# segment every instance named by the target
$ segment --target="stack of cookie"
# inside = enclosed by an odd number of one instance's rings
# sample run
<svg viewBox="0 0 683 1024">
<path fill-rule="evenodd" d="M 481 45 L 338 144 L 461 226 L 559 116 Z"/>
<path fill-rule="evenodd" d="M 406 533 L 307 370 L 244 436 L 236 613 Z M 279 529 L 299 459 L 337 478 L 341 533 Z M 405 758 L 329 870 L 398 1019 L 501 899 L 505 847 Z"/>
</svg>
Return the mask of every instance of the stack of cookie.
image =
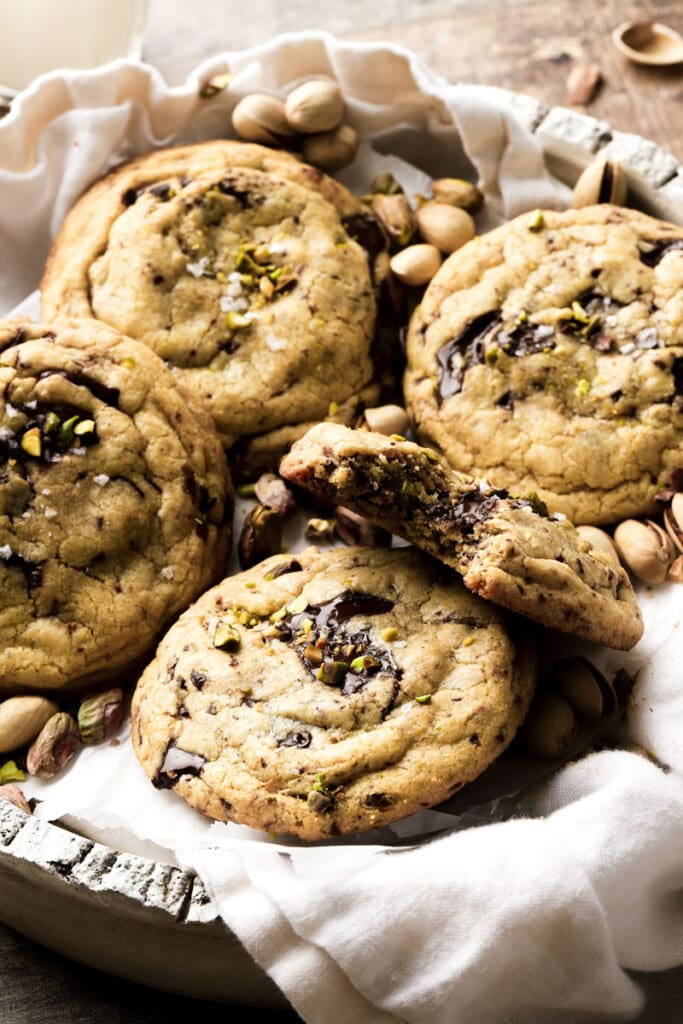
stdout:
<svg viewBox="0 0 683 1024">
<path fill-rule="evenodd" d="M 284 152 L 239 142 L 218 141 L 150 154 L 114 171 L 86 194 L 68 217 L 53 248 L 41 289 L 48 329 L 22 322 L 2 325 L 4 516 L 0 524 L 0 572 L 6 577 L 0 685 L 7 691 L 78 688 L 140 670 L 164 626 L 184 610 L 139 679 L 133 706 L 133 744 L 154 785 L 173 790 L 207 815 L 309 840 L 381 826 L 448 797 L 484 770 L 511 742 L 527 711 L 535 685 L 535 632 L 541 625 L 624 650 L 638 641 L 643 625 L 629 577 L 612 554 L 593 547 L 571 524 L 603 524 L 653 511 L 659 493 L 683 466 L 683 230 L 611 205 L 524 216 L 457 249 L 437 272 L 410 321 L 404 396 L 417 437 L 431 448 L 364 430 L 363 411 L 378 400 L 377 295 L 392 244 L 364 205 L 335 181 Z M 232 493 L 225 455 L 243 476 L 274 468 L 287 450 L 280 474 L 326 505 L 341 505 L 415 545 L 407 549 L 351 548 L 278 555 L 206 589 L 224 576 L 232 515 Z"/>
</svg>

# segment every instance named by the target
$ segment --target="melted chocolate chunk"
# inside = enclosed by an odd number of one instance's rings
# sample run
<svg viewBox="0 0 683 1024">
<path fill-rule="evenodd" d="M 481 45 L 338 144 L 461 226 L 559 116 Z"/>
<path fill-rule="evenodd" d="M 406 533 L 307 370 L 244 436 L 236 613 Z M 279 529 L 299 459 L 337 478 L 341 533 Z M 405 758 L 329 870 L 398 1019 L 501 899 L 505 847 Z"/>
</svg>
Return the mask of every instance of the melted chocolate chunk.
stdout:
<svg viewBox="0 0 683 1024">
<path fill-rule="evenodd" d="M 360 213 L 343 219 L 342 223 L 348 235 L 364 249 L 371 265 L 379 253 L 383 252 L 386 247 L 386 241 L 381 229 L 374 218 L 368 214 Z"/>
<path fill-rule="evenodd" d="M 173 739 L 168 745 L 163 764 L 152 781 L 154 786 L 159 789 L 171 789 L 182 775 L 199 776 L 206 762 L 205 758 L 198 754 L 193 754 L 184 750 L 176 745 Z"/>
<path fill-rule="evenodd" d="M 373 793 L 367 794 L 364 800 L 365 807 L 373 808 L 377 808 L 381 809 L 390 806 L 391 802 L 390 798 L 384 793 L 379 792 L 377 793 Z"/>
<path fill-rule="evenodd" d="M 302 566 L 297 560 L 293 559 L 292 561 L 282 564 L 269 572 L 269 576 L 274 579 L 293 572 L 298 572 L 302 571 Z"/>
<path fill-rule="evenodd" d="M 130 188 L 122 193 L 121 200 L 124 206 L 128 207 L 134 205 L 141 193 L 145 189 Z"/>
<path fill-rule="evenodd" d="M 393 602 L 377 596 L 349 590 L 320 606 L 310 606 L 300 613 L 290 613 L 278 623 L 279 639 L 286 642 L 305 639 L 306 643 L 299 642 L 295 645 L 298 656 L 309 673 L 318 679 L 318 672 L 323 672 L 329 684 L 340 687 L 345 695 L 358 692 L 374 674 L 388 674 L 399 680 L 402 674 L 388 649 L 372 641 L 368 631 L 364 629 L 351 632 L 343 628 L 343 624 L 357 615 L 374 615 L 386 613 L 393 608 Z M 309 629 L 304 634 L 304 622 Z"/>
<path fill-rule="evenodd" d="M 496 344 L 509 356 L 517 358 L 537 353 L 555 347 L 554 330 L 551 325 L 541 324 L 532 324 L 528 323 L 516 324 L 511 331 L 501 330 L 496 336 Z"/>
<path fill-rule="evenodd" d="M 671 370 L 674 382 L 675 392 L 676 396 L 683 396 L 683 357 L 680 356 L 673 359 Z"/>
<path fill-rule="evenodd" d="M 670 241 L 665 240 L 653 241 L 642 241 L 639 253 L 640 260 L 646 265 L 650 267 L 655 267 L 668 252 L 679 250 L 683 249 L 683 239 L 675 239 Z"/>
<path fill-rule="evenodd" d="M 235 198 L 242 208 L 246 209 L 250 208 L 252 204 L 249 192 L 237 188 L 229 179 L 225 179 L 218 183 L 218 190 L 223 194 Z"/>
<path fill-rule="evenodd" d="M 165 182 L 152 186 L 149 190 L 151 194 L 163 201 L 165 201 L 169 199 L 173 193 L 170 183 Z"/>
<path fill-rule="evenodd" d="M 461 391 L 465 372 L 470 365 L 484 362 L 485 354 L 485 343 L 492 330 L 502 323 L 499 310 L 491 310 L 470 321 L 459 336 L 445 343 L 436 355 L 439 367 L 438 384 L 439 402 Z"/>
<path fill-rule="evenodd" d="M 434 516 L 439 523 L 454 523 L 465 537 L 471 535 L 477 525 L 484 522 L 498 511 L 501 498 L 505 498 L 513 508 L 526 508 L 545 518 L 549 515 L 546 505 L 536 497 L 510 498 L 507 491 L 500 489 L 485 492 L 474 490 L 462 496 L 456 505 L 438 505 L 434 507 Z"/>
<path fill-rule="evenodd" d="M 291 732 L 282 738 L 277 739 L 277 746 L 290 747 L 305 748 L 309 747 L 312 739 L 311 733 L 305 731 L 299 732 Z"/>
<path fill-rule="evenodd" d="M 89 447 L 98 441 L 96 429 L 76 439 L 71 431 L 65 432 L 60 430 L 62 425 L 75 418 L 80 420 L 90 418 L 90 414 L 74 406 L 63 404 L 46 405 L 42 403 L 33 402 L 17 407 L 26 417 L 26 422 L 14 435 L 0 440 L 0 462 L 11 458 L 22 464 L 29 464 L 35 462 L 59 462 L 70 447 L 77 443 L 79 447 Z M 40 456 L 29 455 L 21 445 L 22 436 L 29 430 L 37 427 L 40 432 Z M 57 416 L 59 422 L 51 429 L 47 429 L 48 417 L 52 414 Z"/>
</svg>

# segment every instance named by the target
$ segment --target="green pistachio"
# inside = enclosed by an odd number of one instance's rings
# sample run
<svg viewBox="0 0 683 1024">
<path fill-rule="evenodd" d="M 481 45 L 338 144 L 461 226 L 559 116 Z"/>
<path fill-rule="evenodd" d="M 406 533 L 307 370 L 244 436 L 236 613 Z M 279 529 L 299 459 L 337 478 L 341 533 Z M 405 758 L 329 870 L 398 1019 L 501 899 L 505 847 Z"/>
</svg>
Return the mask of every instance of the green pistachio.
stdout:
<svg viewBox="0 0 683 1024">
<path fill-rule="evenodd" d="M 39 459 L 42 453 L 42 441 L 39 428 L 33 427 L 24 433 L 21 439 L 21 448 L 28 454 Z"/>
<path fill-rule="evenodd" d="M 366 672 L 378 667 L 380 663 L 377 659 L 369 655 L 361 655 L 361 656 L 351 660 L 350 667 L 353 671 L 360 673 Z"/>
<path fill-rule="evenodd" d="M 11 783 L 25 781 L 26 776 L 25 772 L 18 768 L 15 761 L 11 760 L 4 763 L 0 768 L 0 786 Z"/>
<path fill-rule="evenodd" d="M 216 628 L 213 638 L 213 643 L 215 647 L 226 650 L 234 651 L 240 647 L 241 641 L 239 630 L 235 627 L 228 623 L 220 623 Z"/>
<path fill-rule="evenodd" d="M 102 693 L 94 695 L 83 700 L 78 711 L 78 724 L 82 742 L 86 745 L 92 745 L 100 743 L 109 738 L 118 730 L 123 720 L 124 712 L 123 694 L 121 689 L 115 688 Z"/>
<path fill-rule="evenodd" d="M 544 227 L 545 223 L 543 212 L 541 210 L 537 210 L 532 217 L 527 226 L 529 230 L 535 233 L 540 231 Z"/>
<path fill-rule="evenodd" d="M 62 443 L 66 444 L 70 443 L 73 437 L 74 428 L 80 418 L 76 415 L 71 417 L 62 423 L 59 429 L 58 436 L 58 440 Z"/>
<path fill-rule="evenodd" d="M 334 686 L 339 686 L 343 684 L 347 671 L 347 666 L 344 662 L 331 661 L 322 663 L 316 674 L 318 679 L 327 685 Z"/>
<path fill-rule="evenodd" d="M 415 698 L 416 702 L 422 704 L 429 704 L 431 701 L 431 694 L 423 694 L 425 695 L 420 695 Z"/>
<path fill-rule="evenodd" d="M 235 311 L 229 311 L 226 315 L 226 325 L 229 330 L 240 330 L 248 328 L 251 324 L 252 321 L 247 316 Z"/>
<path fill-rule="evenodd" d="M 46 416 L 43 427 L 44 434 L 49 435 L 55 432 L 59 428 L 61 421 L 58 415 L 52 411 L 49 411 Z"/>
</svg>

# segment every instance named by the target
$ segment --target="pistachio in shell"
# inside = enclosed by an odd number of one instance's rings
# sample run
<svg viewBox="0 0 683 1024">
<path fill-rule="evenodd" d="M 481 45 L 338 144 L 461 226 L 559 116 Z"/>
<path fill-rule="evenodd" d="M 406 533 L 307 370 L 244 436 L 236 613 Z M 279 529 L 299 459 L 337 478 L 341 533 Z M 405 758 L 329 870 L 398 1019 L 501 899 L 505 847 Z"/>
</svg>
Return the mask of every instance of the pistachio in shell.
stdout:
<svg viewBox="0 0 683 1024">
<path fill-rule="evenodd" d="M 419 231 L 425 242 L 434 246 L 443 254 L 449 254 L 460 248 L 475 235 L 476 229 L 473 219 L 465 210 L 448 204 L 436 201 L 431 201 L 419 206 L 416 215 Z"/>
<path fill-rule="evenodd" d="M 306 136 L 303 143 L 302 154 L 305 161 L 325 171 L 333 172 L 341 169 L 353 162 L 359 147 L 359 138 L 357 132 L 350 125 L 341 125 L 332 131 L 319 134 Z"/>
<path fill-rule="evenodd" d="M 557 758 L 567 753 L 575 739 L 578 729 L 576 717 L 568 701 L 559 694 L 551 692 L 541 692 L 534 699 L 522 729 L 522 741 L 527 752 L 535 756 L 545 758 Z"/>
<path fill-rule="evenodd" d="M 666 532 L 657 524 L 650 520 L 640 520 L 628 519 L 619 524 L 614 533 L 614 542 L 622 561 L 637 578 L 648 584 L 657 584 L 664 581 L 676 554 L 673 542 Z"/>
<path fill-rule="evenodd" d="M 369 430 L 386 436 L 397 435 L 405 435 L 410 425 L 408 414 L 402 407 L 394 404 L 388 404 L 383 406 L 366 408 L 364 412 L 364 419 Z"/>
<path fill-rule="evenodd" d="M 616 568 L 620 568 L 621 564 L 617 550 L 612 539 L 607 532 L 597 527 L 589 525 L 580 525 L 575 528 L 583 539 L 594 549 L 602 552 Z"/>
<path fill-rule="evenodd" d="M 425 243 L 411 245 L 395 254 L 391 259 L 390 265 L 392 272 L 402 283 L 412 286 L 421 286 L 427 284 L 435 275 L 442 263 L 441 253 L 436 246 Z"/>
<path fill-rule="evenodd" d="M 23 695 L 9 698 L 0 703 L 0 753 L 6 753 L 24 746 L 34 739 L 51 716 L 58 711 L 57 705 L 45 697 Z"/>
<path fill-rule="evenodd" d="M 451 178 L 441 178 L 432 180 L 432 191 L 435 201 L 463 209 L 470 213 L 475 213 L 483 207 L 484 197 L 482 191 L 476 186 L 465 179 Z"/>
<path fill-rule="evenodd" d="M 124 716 L 124 701 L 122 689 L 114 688 L 105 692 L 87 697 L 81 703 L 78 713 L 78 724 L 82 743 L 86 745 L 95 745 L 105 741 L 115 734 L 121 726 Z"/>
<path fill-rule="evenodd" d="M 683 493 L 680 492 L 673 494 L 669 506 L 665 508 L 663 517 L 665 528 L 677 551 L 683 554 Z"/>
<path fill-rule="evenodd" d="M 296 501 L 292 492 L 284 480 L 280 477 L 273 473 L 263 473 L 256 482 L 254 489 L 255 496 L 260 504 L 267 506 L 276 512 L 280 517 L 284 517 L 296 509 Z"/>
<path fill-rule="evenodd" d="M 32 810 L 20 788 L 14 784 L 7 784 L 0 786 L 0 800 L 4 800 L 12 804 L 29 816 L 32 814 Z"/>
<path fill-rule="evenodd" d="M 401 193 L 395 194 L 378 194 L 373 196 L 371 206 L 373 214 L 382 227 L 390 244 L 397 248 L 403 248 L 408 245 L 416 229 L 416 217 L 405 195 Z"/>
<path fill-rule="evenodd" d="M 278 98 L 265 94 L 255 94 L 246 95 L 236 106 L 232 115 L 232 124 L 235 131 L 240 137 L 246 140 L 276 147 L 294 134 L 286 118 L 284 104 Z"/>
<path fill-rule="evenodd" d="M 574 186 L 571 203 L 571 208 L 579 208 L 602 203 L 611 203 L 617 205 L 623 205 L 626 199 L 628 184 L 625 170 L 619 162 L 602 157 L 591 162 L 582 173 Z"/>
<path fill-rule="evenodd" d="M 553 690 L 561 695 L 570 705 L 576 714 L 589 720 L 596 720 L 615 711 L 617 701 L 613 689 L 605 678 L 588 660 L 581 657 L 571 657 L 558 662 L 553 668 L 550 679 L 550 684 Z"/>
<path fill-rule="evenodd" d="M 269 506 L 258 504 L 250 512 L 244 522 L 238 544 L 238 555 L 240 564 L 243 569 L 249 568 L 261 561 L 280 551 L 282 542 L 281 522 L 279 513 Z"/>
<path fill-rule="evenodd" d="M 80 734 L 77 724 L 71 716 L 64 712 L 60 712 L 49 719 L 29 749 L 27 757 L 27 771 L 38 778 L 49 778 L 60 772 L 71 760 L 80 744 Z"/>
</svg>

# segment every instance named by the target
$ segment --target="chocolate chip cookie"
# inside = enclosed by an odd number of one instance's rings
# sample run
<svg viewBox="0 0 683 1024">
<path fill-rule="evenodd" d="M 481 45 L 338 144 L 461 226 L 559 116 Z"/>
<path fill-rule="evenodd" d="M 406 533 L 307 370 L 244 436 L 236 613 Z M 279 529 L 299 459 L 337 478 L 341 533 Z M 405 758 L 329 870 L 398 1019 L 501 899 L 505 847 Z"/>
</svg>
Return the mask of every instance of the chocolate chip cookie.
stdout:
<svg viewBox="0 0 683 1024">
<path fill-rule="evenodd" d="M 158 788 L 172 788 L 194 807 L 211 817 L 310 840 L 371 829 L 446 799 L 481 772 L 511 741 L 528 705 L 534 682 L 533 643 L 527 636 L 514 637 L 499 610 L 468 593 L 452 572 L 414 549 L 388 550 L 353 548 L 277 556 L 224 581 L 203 596 L 169 631 L 138 684 L 133 703 L 133 744 L 144 769 Z"/>
<path fill-rule="evenodd" d="M 331 414 L 353 423 L 360 402 L 377 398 L 371 354 L 375 320 L 375 300 L 371 263 L 384 243 L 378 226 L 346 188 L 290 155 L 247 143 L 217 141 L 151 153 L 119 168 L 93 187 L 69 214 L 55 242 L 42 283 L 42 308 L 45 318 L 67 315 L 94 317 L 147 344 L 206 401 L 225 446 L 242 439 L 242 449 L 253 443 L 261 460 L 275 458 L 309 425 Z M 249 464 L 249 452 L 240 451 L 240 461 Z"/>
<path fill-rule="evenodd" d="M 230 545 L 232 494 L 223 451 L 209 416 L 148 348 L 95 321 L 63 321 L 51 327 L 15 320 L 0 324 L 0 692 L 74 688 L 122 674 L 151 649 L 164 625 L 222 574 Z"/>
<path fill-rule="evenodd" d="M 520 492 L 535 491 L 552 511 L 562 511 L 576 523 L 608 523 L 654 510 L 655 494 L 683 464 L 683 229 L 635 211 L 603 205 L 578 210 L 526 214 L 472 241 L 450 257 L 432 281 L 410 324 L 405 392 L 419 438 L 440 448 L 454 468 L 486 477 L 493 486 Z"/>
<path fill-rule="evenodd" d="M 628 574 L 582 538 L 562 513 L 551 515 L 536 495 L 512 496 L 450 469 L 446 461 L 434 452 L 412 443 L 332 424 L 320 424 L 299 440 L 280 465 L 282 476 L 324 499 L 340 503 L 405 538 L 460 572 L 466 587 L 485 598 L 553 628 L 618 649 L 630 649 L 643 633 L 642 619 Z"/>
</svg>

